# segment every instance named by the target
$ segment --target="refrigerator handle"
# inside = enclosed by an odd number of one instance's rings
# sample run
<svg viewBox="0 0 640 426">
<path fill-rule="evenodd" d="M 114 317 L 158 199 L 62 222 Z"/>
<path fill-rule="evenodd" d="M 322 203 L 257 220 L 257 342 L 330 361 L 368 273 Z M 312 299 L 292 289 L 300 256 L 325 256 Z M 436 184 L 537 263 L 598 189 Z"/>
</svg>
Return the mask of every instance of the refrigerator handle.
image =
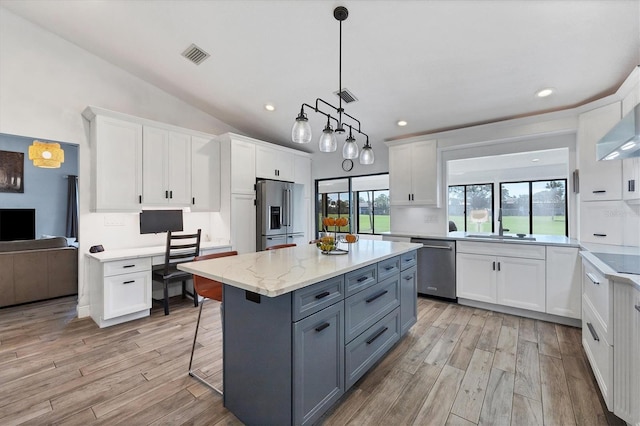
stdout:
<svg viewBox="0 0 640 426">
<path fill-rule="evenodd" d="M 288 188 L 287 193 L 288 191 L 288 197 L 287 206 L 289 210 L 288 217 L 288 221 L 287 226 L 292 227 L 293 225 L 293 213 L 294 215 L 293 209 L 292 194 L 292 190 Z"/>
<path fill-rule="evenodd" d="M 288 225 L 289 217 L 289 207 L 288 190 L 284 188 L 283 193 L 283 208 L 281 225 L 283 226 L 287 226 Z"/>
</svg>

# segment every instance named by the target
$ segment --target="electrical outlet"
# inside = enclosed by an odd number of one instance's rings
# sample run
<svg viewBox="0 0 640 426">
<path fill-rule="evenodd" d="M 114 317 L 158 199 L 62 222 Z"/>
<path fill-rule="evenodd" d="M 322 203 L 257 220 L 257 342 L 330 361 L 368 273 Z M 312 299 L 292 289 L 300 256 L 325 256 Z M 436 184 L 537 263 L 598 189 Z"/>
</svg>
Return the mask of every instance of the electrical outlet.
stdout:
<svg viewBox="0 0 640 426">
<path fill-rule="evenodd" d="M 124 226 L 124 220 L 122 216 L 121 215 L 113 214 L 109 214 L 104 216 L 104 225 L 107 226 Z"/>
</svg>

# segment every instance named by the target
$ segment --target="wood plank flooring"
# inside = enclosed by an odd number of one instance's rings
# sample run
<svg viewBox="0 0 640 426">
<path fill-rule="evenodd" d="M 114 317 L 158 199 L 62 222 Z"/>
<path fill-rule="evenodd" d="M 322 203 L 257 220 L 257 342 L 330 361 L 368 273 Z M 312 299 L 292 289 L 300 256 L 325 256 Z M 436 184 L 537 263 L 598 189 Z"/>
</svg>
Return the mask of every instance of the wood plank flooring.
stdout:
<svg viewBox="0 0 640 426">
<path fill-rule="evenodd" d="M 606 410 L 581 346 L 579 329 L 419 297 L 418 304 L 418 322 L 378 365 L 362 378 L 320 422 L 327 425 L 624 425 L 622 421 Z M 64 298 L 0 310 L 0 424 L 129 425 L 236 425 L 242 423 L 223 407 L 221 398 L 187 374 L 192 339 L 198 311 L 189 300 L 171 299 L 171 315 L 164 317 L 161 306 L 154 305 L 151 317 L 101 330 L 91 319 L 75 319 L 76 298 Z M 209 300 L 205 305 L 194 363 L 217 386 L 221 386 L 221 340 L 219 304 Z"/>
</svg>

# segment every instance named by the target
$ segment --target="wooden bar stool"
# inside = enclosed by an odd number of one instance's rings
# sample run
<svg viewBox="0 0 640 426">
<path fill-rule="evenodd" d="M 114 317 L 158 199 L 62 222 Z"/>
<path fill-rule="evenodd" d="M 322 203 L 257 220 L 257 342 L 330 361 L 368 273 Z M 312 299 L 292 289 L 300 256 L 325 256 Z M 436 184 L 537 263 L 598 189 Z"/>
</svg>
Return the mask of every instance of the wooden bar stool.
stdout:
<svg viewBox="0 0 640 426">
<path fill-rule="evenodd" d="M 194 290 L 196 294 L 204 298 L 200 304 L 199 312 L 196 327 L 189 364 L 189 375 L 193 377 L 211 389 L 222 395 L 223 391 L 217 388 L 195 373 L 192 369 L 192 365 L 195 348 L 202 311 L 204 304 L 207 299 L 217 300 L 223 302 L 222 293 L 222 283 L 197 275 L 193 275 Z M 237 255 L 237 251 L 229 251 L 194 257 L 194 261 L 198 261 L 223 257 Z M 222 319 L 222 304 L 221 306 L 221 321 Z"/>
</svg>

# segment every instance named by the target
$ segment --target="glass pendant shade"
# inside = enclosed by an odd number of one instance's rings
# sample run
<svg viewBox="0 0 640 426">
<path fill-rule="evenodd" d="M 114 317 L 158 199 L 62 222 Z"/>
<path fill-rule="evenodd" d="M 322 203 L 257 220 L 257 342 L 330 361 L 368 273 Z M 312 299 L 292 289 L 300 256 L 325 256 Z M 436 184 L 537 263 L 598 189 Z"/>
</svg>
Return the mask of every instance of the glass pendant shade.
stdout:
<svg viewBox="0 0 640 426">
<path fill-rule="evenodd" d="M 343 147 L 343 158 L 346 159 L 354 159 L 358 157 L 359 151 L 359 150 L 354 138 L 350 137 L 345 141 L 345 143 Z"/>
<path fill-rule="evenodd" d="M 362 150 L 360 154 L 359 160 L 360 164 L 366 165 L 370 165 L 374 163 L 374 154 L 372 149 L 369 145 L 365 145 Z"/>
<path fill-rule="evenodd" d="M 322 152 L 335 152 L 337 148 L 337 142 L 333 130 L 330 128 L 325 128 L 319 140 L 319 150 Z"/>
<path fill-rule="evenodd" d="M 310 142 L 312 138 L 311 126 L 310 125 L 307 118 L 303 116 L 298 116 L 292 128 L 292 141 L 296 143 L 305 144 Z"/>
</svg>

